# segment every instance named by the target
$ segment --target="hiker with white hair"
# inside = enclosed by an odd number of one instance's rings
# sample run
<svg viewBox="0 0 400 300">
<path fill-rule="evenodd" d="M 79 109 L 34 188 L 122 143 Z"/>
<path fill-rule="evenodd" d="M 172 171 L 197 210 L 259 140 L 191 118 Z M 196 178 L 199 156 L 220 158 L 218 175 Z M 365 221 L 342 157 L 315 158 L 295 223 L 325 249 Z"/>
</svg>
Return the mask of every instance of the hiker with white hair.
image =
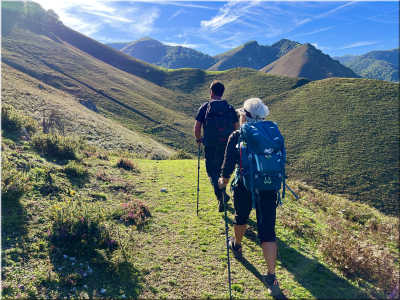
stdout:
<svg viewBox="0 0 400 300">
<path fill-rule="evenodd" d="M 237 110 L 241 127 L 230 135 L 225 152 L 219 183 L 221 189 L 227 185 L 236 165 L 235 178 L 232 185 L 233 191 L 233 200 L 235 212 L 234 225 L 234 236 L 229 238 L 229 246 L 236 258 L 242 258 L 242 239 L 246 231 L 246 225 L 253 206 L 256 210 L 258 237 L 262 245 L 262 249 L 268 271 L 267 275 L 262 275 L 262 280 L 268 287 L 271 295 L 279 295 L 279 285 L 275 275 L 277 249 L 275 229 L 277 203 L 280 198 L 279 193 L 280 186 L 270 174 L 268 169 L 275 159 L 279 162 L 279 154 L 283 162 L 285 160 L 274 145 L 281 139 L 283 146 L 283 141 L 275 123 L 263 120 L 270 112 L 267 106 L 258 98 L 252 98 L 245 101 L 243 107 Z M 257 146 L 263 143 L 263 126 L 274 132 L 275 136 L 269 146 L 263 146 L 261 155 L 256 155 L 257 151 L 251 153 L 251 143 Z M 251 137 L 246 136 L 245 132 L 251 132 Z M 249 190 L 252 185 L 257 188 Z"/>
</svg>

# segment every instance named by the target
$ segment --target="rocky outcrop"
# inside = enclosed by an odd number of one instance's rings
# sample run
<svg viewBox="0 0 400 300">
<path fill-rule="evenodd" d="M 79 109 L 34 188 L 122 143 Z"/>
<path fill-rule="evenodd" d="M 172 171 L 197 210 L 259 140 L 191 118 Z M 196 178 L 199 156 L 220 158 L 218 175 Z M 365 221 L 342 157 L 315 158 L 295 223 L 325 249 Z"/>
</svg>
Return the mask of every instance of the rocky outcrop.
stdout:
<svg viewBox="0 0 400 300">
<path fill-rule="evenodd" d="M 77 99 L 78 102 L 87 108 L 97 113 L 99 112 L 96 106 L 90 99 L 86 100 L 81 99 Z"/>
</svg>

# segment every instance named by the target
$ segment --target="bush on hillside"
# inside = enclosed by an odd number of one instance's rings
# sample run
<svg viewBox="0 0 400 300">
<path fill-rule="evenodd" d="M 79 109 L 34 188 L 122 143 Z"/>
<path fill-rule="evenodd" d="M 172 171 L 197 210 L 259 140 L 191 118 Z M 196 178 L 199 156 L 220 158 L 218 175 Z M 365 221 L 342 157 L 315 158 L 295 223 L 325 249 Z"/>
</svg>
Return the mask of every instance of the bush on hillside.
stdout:
<svg viewBox="0 0 400 300">
<path fill-rule="evenodd" d="M 60 159 L 77 159 L 77 150 L 84 148 L 84 144 L 82 138 L 68 137 L 67 135 L 66 137 L 50 134 L 37 133 L 32 137 L 31 142 L 32 147 L 37 151 L 51 157 L 56 157 Z"/>
<path fill-rule="evenodd" d="M 63 203 L 55 204 L 51 207 L 51 217 L 54 221 L 52 230 L 48 229 L 48 234 L 51 238 L 51 242 L 56 246 L 64 248 L 68 255 L 91 259 L 97 256 L 100 250 L 105 250 L 108 256 L 119 247 L 119 243 L 111 237 L 111 231 L 104 222 L 111 217 L 106 210 L 82 200 L 78 199 L 76 200 L 70 200 Z"/>
<path fill-rule="evenodd" d="M 120 219 L 124 221 L 126 224 L 133 225 L 137 226 L 139 228 L 143 228 L 150 220 L 151 215 L 148 207 L 145 203 L 140 200 L 132 199 L 127 202 L 121 204 L 121 208 L 114 213 L 118 216 L 121 215 Z"/>
<path fill-rule="evenodd" d="M 193 158 L 192 155 L 191 155 L 183 150 L 184 149 L 180 149 L 175 153 L 170 156 L 170 160 L 178 160 L 187 159 L 191 159 Z"/>
<path fill-rule="evenodd" d="M 38 131 L 39 127 L 36 121 L 32 118 L 24 114 L 17 110 L 13 106 L 6 104 L 2 104 L 1 109 L 1 124 L 2 128 L 5 132 L 14 133 L 21 133 L 24 126 L 28 134 L 33 134 Z"/>
<path fill-rule="evenodd" d="M 64 167 L 65 172 L 67 175 L 76 179 L 82 179 L 88 176 L 88 170 L 85 166 L 78 162 L 71 160 L 70 160 L 68 164 Z"/>
<path fill-rule="evenodd" d="M 29 175 L 18 170 L 16 165 L 14 161 L 9 159 L 9 156 L 2 155 L 1 160 L 2 173 L 1 180 L 1 195 L 3 203 L 9 201 L 17 201 L 24 193 L 28 192 L 30 185 L 28 184 L 29 180 Z"/>
<path fill-rule="evenodd" d="M 99 152 L 98 154 L 97 152 L 97 158 L 99 159 L 106 160 L 108 161 L 109 159 L 109 155 L 108 157 L 107 153 L 103 153 Z"/>
<path fill-rule="evenodd" d="M 128 170 L 132 170 L 137 169 L 137 167 L 131 160 L 127 158 L 123 158 L 121 157 L 117 162 L 117 167 L 122 168 Z"/>
</svg>

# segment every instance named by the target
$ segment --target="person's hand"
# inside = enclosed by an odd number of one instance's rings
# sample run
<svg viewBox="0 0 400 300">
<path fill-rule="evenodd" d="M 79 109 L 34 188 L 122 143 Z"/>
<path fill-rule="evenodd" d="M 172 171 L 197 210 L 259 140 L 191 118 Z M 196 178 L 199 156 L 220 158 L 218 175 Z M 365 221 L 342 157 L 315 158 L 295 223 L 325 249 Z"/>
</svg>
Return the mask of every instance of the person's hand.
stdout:
<svg viewBox="0 0 400 300">
<path fill-rule="evenodd" d="M 197 145 L 199 145 L 200 146 L 202 142 L 202 138 L 198 139 L 200 140 L 196 140 Z"/>
<path fill-rule="evenodd" d="M 218 181 L 218 185 L 220 189 L 222 189 L 227 186 L 228 182 L 229 182 L 229 178 L 220 177 Z"/>
</svg>

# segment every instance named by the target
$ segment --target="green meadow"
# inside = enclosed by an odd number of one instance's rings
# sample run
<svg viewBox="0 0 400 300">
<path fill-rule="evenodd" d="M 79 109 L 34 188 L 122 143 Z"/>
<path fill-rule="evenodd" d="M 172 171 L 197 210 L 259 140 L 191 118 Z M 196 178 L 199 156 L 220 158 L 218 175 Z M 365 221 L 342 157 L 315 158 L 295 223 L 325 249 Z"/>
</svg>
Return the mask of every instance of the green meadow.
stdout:
<svg viewBox="0 0 400 300">
<path fill-rule="evenodd" d="M 14 133 L 4 132 L 2 142 L 2 299 L 27 298 L 113 299 L 184 298 L 219 299 L 228 297 L 227 257 L 223 214 L 217 213 L 217 204 L 205 173 L 204 160 L 201 161 L 199 211 L 196 216 L 197 160 L 144 160 L 129 152 L 106 150 L 55 135 L 50 138 L 38 133 L 28 142 L 19 140 Z M 289 186 L 300 196 L 298 201 L 290 193 L 278 211 L 276 231 L 279 250 L 277 272 L 282 292 L 278 298 L 343 299 L 385 298 L 392 293 L 398 279 L 398 219 L 389 217 L 365 204 L 351 202 L 346 198 L 321 192 L 298 181 L 289 181 Z M 243 244 L 244 259 L 236 260 L 230 255 L 233 297 L 239 299 L 271 299 L 261 280 L 266 268 L 257 234 L 254 210 L 249 220 Z M 232 235 L 233 204 L 227 205 L 229 230 Z"/>
</svg>

